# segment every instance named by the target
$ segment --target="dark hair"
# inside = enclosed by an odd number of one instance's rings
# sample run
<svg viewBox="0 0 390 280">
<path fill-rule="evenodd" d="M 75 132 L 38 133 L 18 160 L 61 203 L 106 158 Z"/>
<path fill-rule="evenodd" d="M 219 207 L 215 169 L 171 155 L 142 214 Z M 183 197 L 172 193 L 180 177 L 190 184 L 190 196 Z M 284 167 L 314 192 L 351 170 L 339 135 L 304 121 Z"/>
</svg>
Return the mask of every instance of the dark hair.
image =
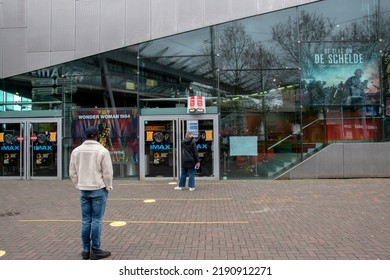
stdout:
<svg viewBox="0 0 390 280">
<path fill-rule="evenodd" d="M 90 126 L 92 127 L 88 127 L 85 131 L 85 135 L 87 139 L 89 139 L 93 138 L 99 134 L 99 133 L 98 129 L 94 126 Z"/>
</svg>

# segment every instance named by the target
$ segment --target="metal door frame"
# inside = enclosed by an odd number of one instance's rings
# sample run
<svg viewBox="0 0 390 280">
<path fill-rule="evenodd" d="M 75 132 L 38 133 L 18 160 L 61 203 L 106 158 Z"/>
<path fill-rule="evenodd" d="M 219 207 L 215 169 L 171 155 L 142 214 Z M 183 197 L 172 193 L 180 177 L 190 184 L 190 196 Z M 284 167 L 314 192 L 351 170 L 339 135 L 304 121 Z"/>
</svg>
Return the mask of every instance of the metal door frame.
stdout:
<svg viewBox="0 0 390 280">
<path fill-rule="evenodd" d="M 179 151 L 181 150 L 181 141 L 175 141 L 177 139 L 182 139 L 182 135 L 180 135 L 182 127 L 182 121 L 193 120 L 213 120 L 213 170 L 214 175 L 209 177 L 200 177 L 196 180 L 219 180 L 220 174 L 220 169 L 219 164 L 220 160 L 219 151 L 219 118 L 218 114 L 207 114 L 203 115 L 171 115 L 157 116 L 153 115 L 147 116 L 139 116 L 139 176 L 140 180 L 179 180 L 181 166 L 179 164 L 181 159 Z M 174 143 L 177 142 L 178 147 L 173 147 L 173 177 L 146 177 L 145 158 L 145 121 L 172 121 L 174 130 L 173 137 L 174 137 Z"/>
<path fill-rule="evenodd" d="M 31 118 L 9 119 L 4 119 L 0 119 L 0 123 L 19 123 L 21 128 L 19 133 L 23 138 L 21 153 L 22 160 L 20 162 L 20 169 L 21 171 L 20 176 L 1 176 L 0 179 L 20 179 L 24 180 L 45 179 L 62 179 L 62 123 L 61 118 Z M 29 148 L 31 144 L 30 136 L 30 125 L 34 123 L 57 123 L 57 158 L 56 162 L 57 164 L 57 176 L 33 176 L 30 174 L 31 168 L 31 162 L 30 160 L 32 156 Z"/>
</svg>

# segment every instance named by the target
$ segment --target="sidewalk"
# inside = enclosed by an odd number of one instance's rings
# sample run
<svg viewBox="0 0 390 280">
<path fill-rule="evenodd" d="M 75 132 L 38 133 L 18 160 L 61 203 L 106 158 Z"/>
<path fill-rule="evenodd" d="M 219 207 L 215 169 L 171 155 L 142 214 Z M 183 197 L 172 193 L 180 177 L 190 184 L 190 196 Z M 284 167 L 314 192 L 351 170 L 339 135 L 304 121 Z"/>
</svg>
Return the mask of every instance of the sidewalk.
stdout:
<svg viewBox="0 0 390 280">
<path fill-rule="evenodd" d="M 194 192 L 174 190 L 168 181 L 149 182 L 141 181 L 115 180 L 114 190 L 110 192 L 102 233 L 102 248 L 113 252 L 109 259 L 126 260 L 207 260 L 283 259 L 328 260 L 363 259 L 367 260 L 390 259 L 390 179 L 351 179 L 347 180 L 238 181 L 197 181 L 197 188 Z M 67 181 L 4 181 L 0 182 L 0 260 L 81 260 L 79 192 Z"/>
</svg>

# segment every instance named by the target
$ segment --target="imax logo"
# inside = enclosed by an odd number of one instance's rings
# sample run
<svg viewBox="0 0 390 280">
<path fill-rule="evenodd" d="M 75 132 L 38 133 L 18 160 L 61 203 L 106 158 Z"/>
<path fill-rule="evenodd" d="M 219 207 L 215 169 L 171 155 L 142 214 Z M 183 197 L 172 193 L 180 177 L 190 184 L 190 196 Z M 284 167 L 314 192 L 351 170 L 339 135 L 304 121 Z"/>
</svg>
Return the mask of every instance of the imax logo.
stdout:
<svg viewBox="0 0 390 280">
<path fill-rule="evenodd" d="M 53 151 L 53 147 L 51 146 L 34 146 L 34 151 Z"/>
<path fill-rule="evenodd" d="M 203 149 L 207 149 L 208 147 L 208 145 L 206 144 L 197 144 L 197 148 L 198 150 Z"/>
<path fill-rule="evenodd" d="M 1 151 L 20 151 L 20 146 L 2 146 L 1 149 Z"/>
<path fill-rule="evenodd" d="M 150 144 L 150 149 L 153 150 L 170 150 L 171 148 L 170 149 L 170 144 L 164 145 L 163 144 L 159 145 L 153 145 L 155 144 L 151 145 Z"/>
</svg>

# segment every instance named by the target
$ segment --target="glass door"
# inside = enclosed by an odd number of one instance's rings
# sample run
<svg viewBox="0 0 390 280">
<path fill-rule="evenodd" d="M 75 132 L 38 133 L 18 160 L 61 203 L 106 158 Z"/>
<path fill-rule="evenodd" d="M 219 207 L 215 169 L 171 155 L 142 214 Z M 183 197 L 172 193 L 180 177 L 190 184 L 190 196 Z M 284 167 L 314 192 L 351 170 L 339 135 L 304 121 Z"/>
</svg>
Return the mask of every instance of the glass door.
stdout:
<svg viewBox="0 0 390 280">
<path fill-rule="evenodd" d="M 181 162 L 181 142 L 188 130 L 192 131 L 195 139 L 201 163 L 201 167 L 196 174 L 197 178 L 208 179 L 212 179 L 219 178 L 218 149 L 217 125 L 218 119 L 217 115 L 201 115 L 196 116 L 140 116 L 140 155 L 144 155 L 139 158 L 140 166 L 140 179 L 172 179 L 176 180 L 180 176 Z"/>
<path fill-rule="evenodd" d="M 143 144 L 144 150 L 142 159 L 140 159 L 141 164 L 144 168 L 143 172 L 145 177 L 159 177 L 172 178 L 177 176 L 176 169 L 176 161 L 177 157 L 176 153 L 177 149 L 177 142 L 176 140 L 177 136 L 176 132 L 177 122 L 176 120 L 149 120 L 144 122 L 144 137 Z"/>
<path fill-rule="evenodd" d="M 178 141 L 179 150 L 181 150 L 181 142 L 185 137 L 186 131 L 192 131 L 196 145 L 201 163 L 200 168 L 196 170 L 196 177 L 215 177 L 214 152 L 215 138 L 214 125 L 214 121 L 211 119 L 206 119 L 200 120 L 194 119 L 182 118 L 180 120 L 179 133 L 179 137 L 180 141 Z M 181 153 L 178 153 L 178 162 L 181 163 Z M 181 167 L 179 163 L 179 172 Z"/>
<path fill-rule="evenodd" d="M 25 122 L 14 122 L 5 120 L 1 120 L 0 125 L 0 177 L 5 178 L 15 177 L 18 178 L 23 178 L 25 175 L 25 163 L 23 155 L 25 154 L 24 148 L 25 148 L 24 142 L 25 136 Z"/>
<path fill-rule="evenodd" d="M 43 178 L 61 178 L 61 148 L 61 124 L 60 120 L 46 119 L 6 120 L 0 120 L 0 178 L 9 178 L 32 179 L 36 177 Z"/>
<path fill-rule="evenodd" d="M 27 165 L 29 169 L 28 178 L 35 177 L 59 177 L 60 173 L 58 155 L 61 150 L 59 147 L 59 143 L 61 143 L 58 133 L 58 122 L 46 121 L 28 121 L 27 124 L 28 132 L 27 143 L 29 148 L 27 155 L 28 162 Z"/>
</svg>

